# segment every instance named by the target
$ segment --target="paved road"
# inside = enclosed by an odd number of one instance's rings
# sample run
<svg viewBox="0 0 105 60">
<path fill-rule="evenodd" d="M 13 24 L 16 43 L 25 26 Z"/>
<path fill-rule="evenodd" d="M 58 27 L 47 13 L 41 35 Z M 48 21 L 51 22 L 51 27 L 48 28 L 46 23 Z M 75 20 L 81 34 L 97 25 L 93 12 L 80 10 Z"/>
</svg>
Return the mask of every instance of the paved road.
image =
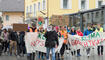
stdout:
<svg viewBox="0 0 105 60">
<path fill-rule="evenodd" d="M 95 55 L 93 56 L 92 56 L 88 58 L 87 56 L 75 57 L 73 55 L 72 60 L 74 60 L 105 60 L 105 56 L 99 56 Z M 0 56 L 0 60 L 27 60 L 26 57 L 22 57 L 18 58 L 14 56 Z M 68 58 L 70 57 L 64 59 L 67 60 L 71 60 L 71 59 Z M 36 60 L 38 60 L 37 58 Z"/>
<path fill-rule="evenodd" d="M 91 54 L 90 54 L 91 56 L 89 58 L 86 56 L 86 50 L 83 51 L 81 50 L 81 54 L 83 55 L 81 57 L 71 56 L 71 54 L 70 55 L 69 54 L 65 54 L 64 58 L 65 57 L 65 59 L 64 60 L 105 60 L 105 51 L 104 51 L 104 55 L 103 56 L 99 56 L 97 55 L 97 49 L 95 49 L 93 50 L 93 49 L 91 49 Z M 16 56 L 7 56 L 5 55 L 5 56 L 2 55 L 2 56 L 0 56 L 0 60 L 27 60 L 25 55 L 25 57 L 20 57 L 20 58 L 18 58 Z M 38 60 L 37 58 L 36 60 Z M 105 50 L 105 49 L 104 50 Z M 38 55 L 38 54 L 37 54 Z"/>
<path fill-rule="evenodd" d="M 0 56 L 0 60 L 26 60 L 26 57 L 18 58 L 14 56 Z"/>
</svg>

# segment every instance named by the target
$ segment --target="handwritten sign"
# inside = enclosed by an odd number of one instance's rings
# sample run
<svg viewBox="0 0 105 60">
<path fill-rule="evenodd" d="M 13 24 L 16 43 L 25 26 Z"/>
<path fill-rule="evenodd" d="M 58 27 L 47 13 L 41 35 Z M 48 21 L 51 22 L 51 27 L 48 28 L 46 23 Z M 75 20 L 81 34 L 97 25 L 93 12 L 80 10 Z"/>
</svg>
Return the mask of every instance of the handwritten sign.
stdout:
<svg viewBox="0 0 105 60">
<path fill-rule="evenodd" d="M 46 53 L 46 49 L 45 44 L 46 39 L 43 34 L 34 32 L 28 32 L 25 37 L 25 41 L 26 45 L 27 53 L 32 53 L 33 52 L 40 51 Z M 56 50 L 54 51 L 59 52 L 62 46 L 64 39 L 63 38 L 59 38 L 59 45 L 56 49 Z"/>
<path fill-rule="evenodd" d="M 77 48 L 78 49 L 86 47 L 94 47 L 98 45 L 105 45 L 105 33 L 103 32 L 97 33 L 99 32 L 95 32 L 91 34 L 90 35 L 81 37 L 82 36 L 72 35 L 68 34 L 69 39 L 68 37 L 70 43 L 71 43 L 72 46 L 76 46 Z M 75 49 L 74 47 L 73 49 Z"/>
</svg>

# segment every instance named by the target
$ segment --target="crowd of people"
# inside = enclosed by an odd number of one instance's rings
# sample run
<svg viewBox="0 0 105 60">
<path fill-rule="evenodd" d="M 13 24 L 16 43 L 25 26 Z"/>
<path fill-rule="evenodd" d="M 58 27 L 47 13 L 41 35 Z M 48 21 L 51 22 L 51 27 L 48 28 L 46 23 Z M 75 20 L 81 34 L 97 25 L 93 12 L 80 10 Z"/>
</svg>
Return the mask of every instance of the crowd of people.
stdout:
<svg viewBox="0 0 105 60">
<path fill-rule="evenodd" d="M 4 30 L 0 30 L 1 34 L 0 32 L 0 41 L 1 47 L 0 48 L 2 52 L 1 51 L 0 55 L 6 55 L 13 56 L 11 55 L 20 56 L 24 56 L 24 55 L 26 52 L 25 44 L 24 40 L 25 32 L 22 31 L 18 32 L 12 30 L 14 29 L 10 29 L 6 30 L 8 29 L 2 29 Z"/>
<path fill-rule="evenodd" d="M 71 49 L 66 46 L 68 45 L 72 46 L 68 41 L 68 34 L 72 35 L 85 36 L 86 36 L 94 32 L 103 32 L 103 29 L 100 24 L 97 24 L 97 26 L 95 25 L 88 25 L 84 32 L 83 33 L 79 27 L 74 27 L 74 26 L 70 28 L 71 27 L 63 26 L 59 26 L 49 25 L 45 30 L 43 27 L 39 27 L 39 29 L 36 28 L 36 24 L 32 24 L 32 27 L 29 28 L 28 31 L 13 31 L 13 29 L 8 29 L 8 30 L 6 29 L 0 30 L 0 55 L 5 55 L 3 54 L 11 56 L 13 55 L 18 56 L 24 56 L 24 54 L 27 54 L 27 60 L 35 60 L 35 56 L 36 54 L 35 52 L 31 53 L 28 53 L 26 52 L 25 41 L 24 37 L 26 32 L 38 32 L 44 34 L 44 36 L 46 39 L 45 46 L 47 51 L 45 52 L 47 53 L 39 52 L 38 53 L 38 57 L 39 59 L 43 59 L 44 60 L 44 58 L 45 56 L 47 60 L 49 60 L 50 53 L 50 49 L 52 53 L 52 60 L 56 60 L 56 58 L 58 58 L 58 60 L 62 59 L 63 60 L 64 58 L 64 53 L 66 49 L 70 49 L 69 50 Z M 59 43 L 58 39 L 62 37 L 63 39 L 64 37 L 64 41 L 60 51 L 60 53 L 55 53 L 55 48 L 57 48 L 59 44 Z M 97 51 L 98 55 L 103 55 L 103 45 L 101 44 L 99 45 L 98 46 Z M 76 51 L 74 50 L 75 51 L 71 51 L 72 56 L 75 55 L 79 56 L 77 57 L 81 56 L 80 51 L 81 53 L 81 49 L 77 49 Z M 92 49 L 88 48 L 86 49 L 87 55 L 88 56 L 90 56 L 90 50 Z M 60 57 L 61 55 L 61 59 Z M 56 56 L 57 54 L 57 57 Z"/>
</svg>

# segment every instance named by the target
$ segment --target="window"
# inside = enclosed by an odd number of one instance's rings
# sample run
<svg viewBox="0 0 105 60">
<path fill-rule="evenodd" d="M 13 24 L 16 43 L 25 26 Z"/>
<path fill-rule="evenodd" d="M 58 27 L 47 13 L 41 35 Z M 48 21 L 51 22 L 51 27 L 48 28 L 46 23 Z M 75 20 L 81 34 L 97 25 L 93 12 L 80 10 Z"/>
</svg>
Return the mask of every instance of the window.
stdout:
<svg viewBox="0 0 105 60">
<path fill-rule="evenodd" d="M 6 20 L 8 21 L 9 20 L 9 16 L 7 14 L 6 16 Z"/>
<path fill-rule="evenodd" d="M 32 5 L 30 5 L 30 13 L 32 13 Z"/>
<path fill-rule="evenodd" d="M 81 9 L 85 9 L 86 7 L 85 8 L 86 4 L 86 1 L 85 0 L 81 0 Z"/>
<path fill-rule="evenodd" d="M 46 8 L 46 2 L 47 1 L 43 0 L 43 5 L 42 3 L 43 9 L 44 11 Z"/>
<path fill-rule="evenodd" d="M 40 11 L 40 2 L 38 2 L 38 11 Z"/>
<path fill-rule="evenodd" d="M 26 10 L 27 12 L 25 13 L 28 13 L 28 5 Z"/>
<path fill-rule="evenodd" d="M 102 3 L 102 1 L 98 1 L 98 7 L 101 7 Z"/>
<path fill-rule="evenodd" d="M 96 12 L 96 16 L 94 17 L 98 18 L 99 16 L 99 12 Z"/>
<path fill-rule="evenodd" d="M 62 9 L 72 9 L 72 0 L 59 0 L 61 1 L 60 4 L 62 5 L 60 5 Z"/>
<path fill-rule="evenodd" d="M 34 4 L 34 16 L 36 16 L 36 4 Z"/>
<path fill-rule="evenodd" d="M 68 0 L 63 0 L 63 8 L 66 9 L 68 8 Z"/>
<path fill-rule="evenodd" d="M 26 16 L 28 16 L 28 7 L 27 5 L 26 12 Z"/>
</svg>

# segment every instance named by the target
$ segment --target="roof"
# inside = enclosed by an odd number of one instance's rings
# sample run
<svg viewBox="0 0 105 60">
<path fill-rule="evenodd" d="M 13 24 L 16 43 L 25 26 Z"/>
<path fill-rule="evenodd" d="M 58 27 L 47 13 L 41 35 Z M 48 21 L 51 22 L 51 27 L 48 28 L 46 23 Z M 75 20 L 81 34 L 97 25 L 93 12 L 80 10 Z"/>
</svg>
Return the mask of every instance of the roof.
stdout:
<svg viewBox="0 0 105 60">
<path fill-rule="evenodd" d="M 5 12 L 24 12 L 24 0 L 0 0 L 0 11 Z"/>
</svg>

